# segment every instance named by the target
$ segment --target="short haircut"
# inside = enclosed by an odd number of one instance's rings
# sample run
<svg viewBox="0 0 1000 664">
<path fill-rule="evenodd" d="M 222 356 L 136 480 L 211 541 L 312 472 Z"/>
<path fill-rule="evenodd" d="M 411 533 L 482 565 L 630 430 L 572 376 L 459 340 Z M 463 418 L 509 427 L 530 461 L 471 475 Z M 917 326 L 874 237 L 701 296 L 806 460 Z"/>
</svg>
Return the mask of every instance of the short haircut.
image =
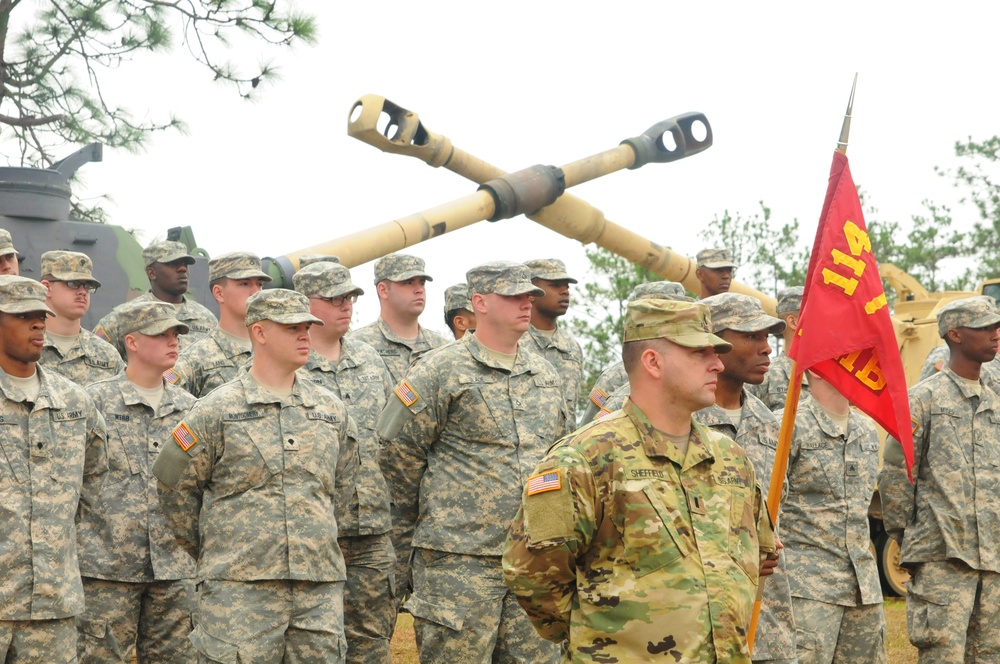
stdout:
<svg viewBox="0 0 1000 664">
<path fill-rule="evenodd" d="M 623 343 L 622 348 L 622 361 L 627 374 L 631 376 L 639 366 L 640 358 L 646 349 L 653 348 L 660 345 L 666 340 L 658 339 L 644 339 L 646 340 L 631 341 Z"/>
<path fill-rule="evenodd" d="M 463 308 L 456 308 L 445 312 L 444 316 L 446 324 L 451 331 L 454 336 L 456 332 L 454 325 L 454 320 L 457 315 L 466 310 Z"/>
</svg>

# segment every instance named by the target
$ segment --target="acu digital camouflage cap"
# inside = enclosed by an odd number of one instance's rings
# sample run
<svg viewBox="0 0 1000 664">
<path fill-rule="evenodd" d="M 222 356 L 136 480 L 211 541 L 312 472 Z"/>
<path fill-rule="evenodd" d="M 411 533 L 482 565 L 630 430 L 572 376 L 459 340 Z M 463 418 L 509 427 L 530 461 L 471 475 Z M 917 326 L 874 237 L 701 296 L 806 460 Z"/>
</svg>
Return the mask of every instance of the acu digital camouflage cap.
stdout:
<svg viewBox="0 0 1000 664">
<path fill-rule="evenodd" d="M 776 308 L 776 312 L 779 316 L 784 314 L 797 312 L 801 310 L 801 304 L 804 291 L 803 286 L 785 288 L 778 292 Z"/>
<path fill-rule="evenodd" d="M 705 249 L 699 252 L 696 257 L 697 267 L 705 267 L 715 269 L 729 267 L 735 268 L 737 264 L 733 263 L 732 252 L 727 249 L 715 248 L 717 249 Z"/>
<path fill-rule="evenodd" d="M 649 298 L 665 299 L 678 301 L 693 302 L 693 298 L 689 297 L 681 284 L 669 281 L 656 281 L 637 285 L 628 296 L 629 301 L 638 299 Z"/>
<path fill-rule="evenodd" d="M 132 300 L 119 306 L 121 332 L 123 336 L 129 334 L 139 333 L 145 335 L 152 336 L 161 334 L 175 327 L 180 334 L 187 334 L 190 327 L 176 318 L 177 310 L 173 305 L 165 302 L 146 300 Z"/>
<path fill-rule="evenodd" d="M 19 314 L 43 311 L 55 317 L 54 312 L 45 305 L 47 290 L 44 285 L 34 280 L 25 277 L 10 275 L 0 275 L 0 312 L 11 314 Z"/>
<path fill-rule="evenodd" d="M 424 260 L 415 256 L 403 254 L 392 254 L 382 258 L 376 262 L 374 269 L 374 281 L 376 285 L 383 281 L 402 282 L 417 277 L 422 277 L 429 281 L 433 281 L 432 277 L 426 273 Z"/>
<path fill-rule="evenodd" d="M 953 301 L 944 306 L 937 314 L 939 335 L 944 338 L 949 330 L 963 327 L 975 329 L 988 327 L 1000 323 L 1000 316 L 997 312 L 995 302 L 991 296 L 977 296 Z"/>
<path fill-rule="evenodd" d="M 11 233 L 4 229 L 0 229 L 0 256 L 4 256 L 18 253 L 13 245 Z"/>
<path fill-rule="evenodd" d="M 786 324 L 781 320 L 767 314 L 757 299 L 744 294 L 725 292 L 700 300 L 709 307 L 713 333 L 717 333 L 727 329 L 739 332 L 759 332 L 767 329 L 772 334 L 779 334 L 784 331 Z"/>
<path fill-rule="evenodd" d="M 247 327 L 264 320 L 272 321 L 276 323 L 289 325 L 308 322 L 320 325 L 324 324 L 322 320 L 312 315 L 308 298 L 301 293 L 291 290 L 274 288 L 257 292 L 247 299 L 247 311 L 245 322 Z"/>
<path fill-rule="evenodd" d="M 209 282 L 222 278 L 227 278 L 236 280 L 243 279 L 260 278 L 270 283 L 271 277 L 261 270 L 261 259 L 252 253 L 240 252 L 233 252 L 216 257 L 209 261 Z"/>
<path fill-rule="evenodd" d="M 471 302 L 471 298 L 468 285 L 465 282 L 448 287 L 445 291 L 444 296 L 445 301 L 444 310 L 445 313 L 459 309 L 463 309 L 472 312 L 473 310 Z"/>
<path fill-rule="evenodd" d="M 318 254 L 303 254 L 298 257 L 298 261 L 300 269 L 312 264 L 324 262 L 340 263 L 339 257 L 334 255 Z"/>
<path fill-rule="evenodd" d="M 575 284 L 579 282 L 568 275 L 564 262 L 558 259 L 536 259 L 527 261 L 524 264 L 529 268 L 531 279 L 543 279 L 551 281 L 565 281 Z"/>
<path fill-rule="evenodd" d="M 494 293 L 505 296 L 514 296 L 529 294 L 539 297 L 544 296 L 544 291 L 533 284 L 530 279 L 530 270 L 526 265 L 509 261 L 494 261 L 470 269 L 467 273 L 467 281 L 470 297 L 474 294 L 485 294 Z"/>
<path fill-rule="evenodd" d="M 77 252 L 55 250 L 43 253 L 41 257 L 41 273 L 43 277 L 51 276 L 54 280 L 63 281 L 78 281 L 89 282 L 98 286 L 102 284 L 92 275 L 92 260 L 85 254 Z"/>
<path fill-rule="evenodd" d="M 732 350 L 732 345 L 711 333 L 709 308 L 701 302 L 682 302 L 660 299 L 641 299 L 628 303 L 624 324 L 624 342 L 663 338 L 685 347 L 694 348 L 714 347 L 717 353 L 724 353 Z"/>
<path fill-rule="evenodd" d="M 143 250 L 142 254 L 145 266 L 147 268 L 156 263 L 169 263 L 180 259 L 184 259 L 185 264 L 190 265 L 196 262 L 195 258 L 189 254 L 187 246 L 181 242 L 173 241 L 161 241 L 152 243 Z"/>
<path fill-rule="evenodd" d="M 293 277 L 294 290 L 307 296 L 314 295 L 322 297 L 333 298 L 352 293 L 363 295 L 364 291 L 351 281 L 351 275 L 348 268 L 337 263 L 329 262 L 315 262 L 299 270 Z"/>
</svg>

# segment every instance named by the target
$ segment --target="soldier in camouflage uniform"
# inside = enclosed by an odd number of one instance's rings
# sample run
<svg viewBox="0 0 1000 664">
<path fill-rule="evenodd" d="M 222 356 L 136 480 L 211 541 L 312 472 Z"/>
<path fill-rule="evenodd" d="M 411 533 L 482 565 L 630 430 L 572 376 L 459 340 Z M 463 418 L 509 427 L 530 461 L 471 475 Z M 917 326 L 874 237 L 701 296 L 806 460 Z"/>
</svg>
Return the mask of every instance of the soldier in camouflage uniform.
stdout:
<svg viewBox="0 0 1000 664">
<path fill-rule="evenodd" d="M 199 662 L 219 662 L 324 664 L 345 661 L 346 643 L 343 631 L 344 560 L 337 542 L 336 497 L 353 486 L 357 455 L 356 432 L 341 400 L 311 381 L 297 378 L 297 370 L 309 361 L 309 326 L 323 323 L 310 314 L 307 297 L 286 289 L 269 289 L 248 298 L 246 320 L 254 347 L 254 365 L 198 402 L 174 432 L 154 465 L 161 505 L 170 526 L 188 552 L 197 558 L 200 594 L 191 641 L 200 654 Z"/>
<path fill-rule="evenodd" d="M 628 385 L 627 375 L 622 362 L 618 360 L 607 367 L 596 382 L 590 394 L 586 409 L 581 419 L 583 425 L 592 421 L 601 413 L 608 398 L 623 385 Z M 680 301 L 694 301 L 688 295 L 683 286 L 675 282 L 665 281 L 655 281 L 637 285 L 628 296 L 629 302 L 639 299 L 659 298 Z"/>
<path fill-rule="evenodd" d="M 997 661 L 1000 645 L 1000 515 L 996 507 L 1000 502 L 1000 398 L 987 384 L 981 367 L 997 357 L 1000 317 L 988 298 L 978 297 L 951 302 L 938 313 L 938 330 L 950 349 L 949 367 L 909 389 L 914 445 L 913 484 L 908 479 L 902 449 L 898 441 L 888 438 L 879 485 L 885 527 L 890 536 L 901 542 L 901 562 L 912 574 L 906 599 L 909 639 L 918 649 L 921 664 L 954 664 Z"/>
<path fill-rule="evenodd" d="M 326 254 L 303 254 L 298 257 L 298 266 L 300 270 L 305 267 L 312 264 L 324 262 L 336 263 L 339 264 L 340 260 L 338 256 Z"/>
<path fill-rule="evenodd" d="M 777 298 L 776 313 L 786 324 L 783 335 L 783 352 L 771 360 L 770 368 L 763 383 L 747 388 L 770 409 L 774 411 L 782 410 L 785 405 L 793 363 L 787 354 L 797 329 L 802 297 L 804 291 L 803 287 L 792 287 L 780 291 Z M 801 393 L 808 393 L 808 385 L 803 375 Z"/>
<path fill-rule="evenodd" d="M 0 229 L 0 275 L 11 275 L 15 276 L 19 275 L 19 270 L 18 253 L 14 247 L 10 233 L 4 229 Z"/>
<path fill-rule="evenodd" d="M 389 492 L 380 467 L 380 448 L 375 431 L 376 421 L 392 389 L 385 365 L 374 349 L 362 342 L 344 337 L 351 323 L 354 300 L 365 292 L 353 283 L 347 267 L 324 261 L 303 268 L 292 277 L 295 289 L 309 298 L 311 313 L 324 322 L 323 327 L 311 329 L 312 347 L 308 362 L 299 373 L 341 398 L 357 426 L 359 457 L 356 486 L 347 501 L 337 502 L 339 544 L 345 559 L 347 580 L 344 593 L 345 629 L 348 645 L 348 662 L 377 664 L 390 662 L 390 643 L 397 615 L 394 569 L 396 558 L 390 536 L 391 524 Z"/>
<path fill-rule="evenodd" d="M 186 297 L 189 280 L 188 270 L 196 261 L 182 242 L 160 241 L 151 244 L 143 250 L 142 254 L 151 289 L 134 300 L 160 301 L 172 304 L 177 310 L 176 317 L 191 330 L 181 338 L 181 350 L 207 335 L 218 324 L 215 315 L 204 306 Z M 124 334 L 120 331 L 120 313 L 116 308 L 99 321 L 93 332 L 116 347 L 122 358 L 125 358 Z"/>
<path fill-rule="evenodd" d="M 445 290 L 444 297 L 445 301 L 444 310 L 446 324 L 457 341 L 467 333 L 475 330 L 476 319 L 472 307 L 467 284 L 463 282 L 449 287 Z"/>
<path fill-rule="evenodd" d="M 817 375 L 809 372 L 810 394 L 803 396 L 797 411 L 787 470 L 787 493 L 783 501 L 779 518 L 786 567 L 791 588 L 798 654 L 800 664 L 843 664 L 886 662 L 885 629 L 880 582 L 876 562 L 870 548 L 869 508 L 879 466 L 879 439 L 874 425 L 867 417 L 851 409 L 848 400 Z"/>
<path fill-rule="evenodd" d="M 169 382 L 179 385 L 198 398 L 204 396 L 214 389 L 235 378 L 238 370 L 248 362 L 251 356 L 251 341 L 244 323 L 248 298 L 262 289 L 264 283 L 272 280 L 262 269 L 259 257 L 249 253 L 235 252 L 213 258 L 209 263 L 211 290 L 220 308 L 219 324 L 203 339 L 185 348 L 174 368 L 165 374 Z"/>
<path fill-rule="evenodd" d="M 558 371 L 563 382 L 563 388 L 569 411 L 575 420 L 577 403 L 583 378 L 583 353 L 579 343 L 565 328 L 558 326 L 557 319 L 565 315 L 570 303 L 570 285 L 579 282 L 569 276 L 564 263 L 556 259 L 537 259 L 525 262 L 531 272 L 532 283 L 544 291 L 545 295 L 534 300 L 531 315 L 532 321 L 524 340 L 534 342 L 536 350 L 546 358 Z"/>
<path fill-rule="evenodd" d="M 928 354 L 918 379 L 919 382 L 942 371 L 948 366 L 950 358 L 950 353 L 947 344 L 942 344 L 933 348 Z M 985 378 L 994 383 L 1000 382 L 1000 357 L 995 359 L 982 365 L 982 370 L 985 375 Z"/>
<path fill-rule="evenodd" d="M 80 664 L 131 663 L 136 652 L 138 662 L 187 664 L 197 659 L 188 637 L 195 604 L 193 559 L 179 546 L 160 509 L 155 480 L 151 470 L 156 459 L 196 400 L 184 390 L 166 383 L 162 374 L 176 362 L 179 334 L 186 334 L 188 327 L 175 318 L 176 308 L 165 302 L 135 300 L 121 306 L 121 329 L 129 362 L 124 374 L 90 385 L 87 389 L 108 425 L 109 473 L 102 477 L 84 479 L 77 535 L 86 604 L 85 614 L 78 620 Z"/>
<path fill-rule="evenodd" d="M 378 422 L 378 435 L 386 442 L 389 464 L 386 470 L 400 528 L 412 532 L 412 594 L 404 606 L 412 615 L 421 662 L 555 662 L 559 656 L 558 648 L 539 639 L 502 579 L 500 560 L 508 524 L 516 512 L 523 483 L 550 444 L 567 432 L 570 422 L 557 371 L 520 339 L 530 324 L 531 297 L 539 294 L 525 265 L 498 260 L 469 270 L 467 277 L 477 320 L 476 333 L 424 356 L 396 388 Z"/>
<path fill-rule="evenodd" d="M 402 380 L 410 364 L 421 354 L 449 343 L 445 337 L 419 325 L 418 319 L 424 308 L 426 300 L 425 283 L 433 279 L 426 273 L 424 261 L 418 257 L 402 254 L 393 254 L 377 260 L 374 270 L 376 287 L 380 305 L 380 316 L 375 322 L 352 332 L 350 336 L 371 346 L 379 353 L 389 371 L 393 386 Z"/>
<path fill-rule="evenodd" d="M 715 404 L 695 413 L 695 420 L 733 439 L 746 453 L 753 464 L 758 480 L 766 492 L 769 487 L 776 453 L 780 425 L 774 414 L 758 399 L 748 392 L 744 385 L 759 385 L 766 377 L 771 349 L 768 343 L 768 336 L 782 333 L 785 324 L 779 319 L 766 315 L 758 299 L 738 293 L 724 293 L 701 300 L 709 307 L 713 333 L 732 345 L 732 350 L 722 356 L 723 370 L 719 375 Z M 793 664 L 797 661 L 794 624 L 788 578 L 783 561 L 779 562 L 774 574 L 766 582 L 752 656 L 754 662 L 768 662 L 772 664 Z"/>
<path fill-rule="evenodd" d="M 700 299 L 728 291 L 730 287 L 737 266 L 733 261 L 733 256 L 731 251 L 727 249 L 704 249 L 696 254 L 696 277 L 701 284 Z"/>
<path fill-rule="evenodd" d="M 92 260 L 85 254 L 66 251 L 48 251 L 41 256 L 42 283 L 47 289 L 47 303 L 57 316 L 46 325 L 45 344 L 39 363 L 81 386 L 118 375 L 124 368 L 124 362 L 114 347 L 89 331 L 82 329 L 80 321 L 90 307 L 90 296 L 102 285 L 92 275 Z"/>
<path fill-rule="evenodd" d="M 0 275 L 0 497 L 0 661 L 27 664 L 76 663 L 77 631 L 74 618 L 84 611 L 84 596 L 78 566 L 75 521 L 82 482 L 107 472 L 105 422 L 84 389 L 37 364 L 42 352 L 47 313 L 45 286 L 35 281 L 12 275 Z"/>
<path fill-rule="evenodd" d="M 521 505 L 510 532 L 503 557 L 504 577 L 540 634 L 555 643 L 568 641 L 568 661 L 613 663 L 638 661 L 746 663 L 750 661 L 746 635 L 764 555 L 775 552 L 774 538 L 751 463 L 738 444 L 692 420 L 692 412 L 714 403 L 717 373 L 723 368 L 716 353 L 728 351 L 729 344 L 709 332 L 708 310 L 703 304 L 650 299 L 629 302 L 624 325 L 623 356 L 633 394 L 623 409 L 582 428 L 553 447 L 526 484 Z"/>
</svg>

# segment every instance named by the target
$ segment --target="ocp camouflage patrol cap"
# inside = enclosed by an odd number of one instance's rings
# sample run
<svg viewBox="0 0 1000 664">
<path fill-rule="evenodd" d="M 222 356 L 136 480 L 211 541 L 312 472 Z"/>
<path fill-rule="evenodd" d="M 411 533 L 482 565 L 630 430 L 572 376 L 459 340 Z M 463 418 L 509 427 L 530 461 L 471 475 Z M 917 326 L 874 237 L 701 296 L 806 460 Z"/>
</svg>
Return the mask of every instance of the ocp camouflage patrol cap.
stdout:
<svg viewBox="0 0 1000 664">
<path fill-rule="evenodd" d="M 505 296 L 515 296 L 525 294 L 530 294 L 540 298 L 545 295 L 544 291 L 533 284 L 530 279 L 530 270 L 526 265 L 509 261 L 494 261 L 470 269 L 467 273 L 467 282 L 469 289 L 470 299 L 473 294 L 485 294 L 494 293 Z"/>
<path fill-rule="evenodd" d="M 308 322 L 320 325 L 324 324 L 322 320 L 311 314 L 309 300 L 305 295 L 292 290 L 277 288 L 273 288 L 257 292 L 249 297 L 246 302 L 247 310 L 245 324 L 248 328 L 255 323 L 265 320 L 273 321 L 280 324 L 296 324 Z"/>
<path fill-rule="evenodd" d="M 417 277 L 422 277 L 429 281 L 433 281 L 432 277 L 426 273 L 424 260 L 415 256 L 403 254 L 391 254 L 377 261 L 374 268 L 375 284 L 385 281 L 401 282 Z"/>
<path fill-rule="evenodd" d="M 733 262 L 732 251 L 722 248 L 706 249 L 699 252 L 696 257 L 697 267 L 705 267 L 715 269 L 727 267 L 735 268 L 736 264 Z"/>
<path fill-rule="evenodd" d="M 685 347 L 694 348 L 714 347 L 717 353 L 726 353 L 732 349 L 732 345 L 712 333 L 709 308 L 701 302 L 682 302 L 660 299 L 641 299 L 628 303 L 624 323 L 624 342 L 663 338 Z"/>
<path fill-rule="evenodd" d="M 644 283 L 637 285 L 628 296 L 628 301 L 645 298 L 653 298 L 688 302 L 692 302 L 695 300 L 687 295 L 686 291 L 682 285 L 678 283 L 664 280 Z"/>
<path fill-rule="evenodd" d="M 51 276 L 54 280 L 65 281 L 81 281 L 101 285 L 99 281 L 92 276 L 92 260 L 84 253 L 59 250 L 44 252 L 41 257 L 41 273 L 43 277 Z"/>
<path fill-rule="evenodd" d="M 523 263 L 529 268 L 531 279 L 543 279 L 551 281 L 565 281 L 575 284 L 579 282 L 568 275 L 564 261 L 557 259 L 534 259 Z"/>
<path fill-rule="evenodd" d="M 293 284 L 296 291 L 306 296 L 315 295 L 322 297 L 333 298 L 352 293 L 363 295 L 364 291 L 351 281 L 351 275 L 348 268 L 337 263 L 329 262 L 315 262 L 301 269 L 293 276 Z"/>
<path fill-rule="evenodd" d="M 724 330 L 733 330 L 739 332 L 757 332 L 768 330 L 770 334 L 779 334 L 784 331 L 786 324 L 781 320 L 766 314 L 760 302 L 756 298 L 743 294 L 726 292 L 702 299 L 701 302 L 709 307 L 713 333 L 718 333 Z"/>
<path fill-rule="evenodd" d="M 218 279 L 225 278 L 237 280 L 241 279 L 260 278 L 268 282 L 272 280 L 268 274 L 262 271 L 260 258 L 251 253 L 243 252 L 233 252 L 216 257 L 209 261 L 209 281 L 213 282 Z"/>
<path fill-rule="evenodd" d="M 180 259 L 184 259 L 185 264 L 190 265 L 195 263 L 196 259 L 189 254 L 187 246 L 180 242 L 167 240 L 152 243 L 143 250 L 142 255 L 144 261 L 145 267 L 149 267 L 155 263 L 169 263 Z"/>
<path fill-rule="evenodd" d="M 120 329 L 122 336 L 137 333 L 150 336 L 162 334 L 170 329 L 176 328 L 179 334 L 186 334 L 190 331 L 188 326 L 176 318 L 177 310 L 173 305 L 165 302 L 146 300 L 132 300 L 121 305 L 116 309 L 119 313 Z"/>
<path fill-rule="evenodd" d="M 4 256 L 18 253 L 13 245 L 11 233 L 4 229 L 0 229 L 0 256 Z"/>
<path fill-rule="evenodd" d="M 451 311 L 459 309 L 463 309 L 472 312 L 473 310 L 468 284 L 464 283 L 460 283 L 449 287 L 445 290 L 444 297 L 445 301 L 444 310 L 446 314 Z"/>
<path fill-rule="evenodd" d="M 784 289 L 778 292 L 776 308 L 776 312 L 779 316 L 783 314 L 793 313 L 801 310 L 801 304 L 804 291 L 804 287 L 798 286 Z"/>
<path fill-rule="evenodd" d="M 976 296 L 952 301 L 940 309 L 937 315 L 939 336 L 945 338 L 949 330 L 963 327 L 975 329 L 988 327 L 1000 322 L 1000 316 L 997 312 L 995 301 L 990 296 Z"/>
<path fill-rule="evenodd" d="M 30 278 L 12 275 L 0 275 L 0 312 L 11 314 L 19 314 L 43 311 L 55 317 L 54 312 L 45 305 L 47 290 L 44 285 Z"/>
<path fill-rule="evenodd" d="M 340 258 L 334 255 L 318 254 L 304 254 L 298 257 L 298 261 L 300 269 L 312 264 L 324 262 L 340 263 Z"/>
</svg>

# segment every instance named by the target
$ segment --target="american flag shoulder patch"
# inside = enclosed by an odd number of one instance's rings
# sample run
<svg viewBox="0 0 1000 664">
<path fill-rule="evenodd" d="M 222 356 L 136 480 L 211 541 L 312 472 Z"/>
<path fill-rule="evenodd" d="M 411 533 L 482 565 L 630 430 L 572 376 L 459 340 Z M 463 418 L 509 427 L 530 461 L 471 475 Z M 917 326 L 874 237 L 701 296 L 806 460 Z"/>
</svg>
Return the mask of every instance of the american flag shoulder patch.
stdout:
<svg viewBox="0 0 1000 664">
<path fill-rule="evenodd" d="M 395 388 L 394 392 L 404 405 L 408 407 L 415 403 L 419 398 L 417 394 L 409 384 L 408 382 L 403 381 Z"/>
<path fill-rule="evenodd" d="M 171 367 L 163 372 L 163 376 L 166 381 L 171 384 L 177 384 L 180 379 L 181 379 L 181 375 Z"/>
<path fill-rule="evenodd" d="M 600 411 L 596 415 L 594 418 L 595 421 L 601 420 L 610 415 L 612 412 L 602 407 Z"/>
<path fill-rule="evenodd" d="M 915 434 L 919 427 L 919 423 L 916 419 L 912 418 L 911 417 L 912 430 L 912 434 Z"/>
<path fill-rule="evenodd" d="M 111 343 L 110 337 L 106 331 L 103 326 L 99 326 L 94 330 L 94 334 L 106 342 Z"/>
<path fill-rule="evenodd" d="M 197 443 L 197 439 L 185 423 L 183 422 L 176 427 L 172 433 L 173 437 L 180 447 L 186 452 Z"/>
<path fill-rule="evenodd" d="M 530 496 L 549 491 L 558 490 L 561 488 L 561 470 L 556 469 L 530 477 L 527 482 L 527 496 Z"/>
<path fill-rule="evenodd" d="M 597 387 L 595 387 L 592 391 L 589 397 L 592 402 L 600 408 L 602 409 L 608 398 L 608 395 Z"/>
</svg>

